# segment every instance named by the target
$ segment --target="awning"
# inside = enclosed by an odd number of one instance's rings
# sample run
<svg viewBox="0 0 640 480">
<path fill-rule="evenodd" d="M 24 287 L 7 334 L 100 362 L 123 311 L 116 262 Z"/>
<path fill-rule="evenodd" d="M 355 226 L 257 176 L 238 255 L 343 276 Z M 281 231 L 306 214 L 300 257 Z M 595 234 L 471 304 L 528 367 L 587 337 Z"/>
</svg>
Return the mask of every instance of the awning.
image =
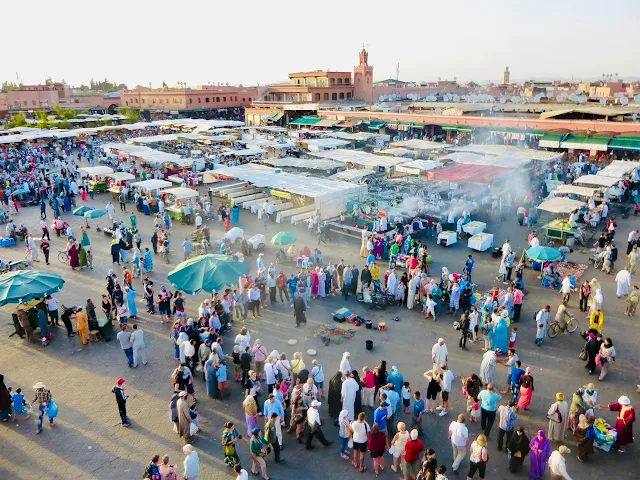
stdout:
<svg viewBox="0 0 640 480">
<path fill-rule="evenodd" d="M 335 120 L 323 119 L 313 125 L 313 126 L 318 127 L 332 127 L 340 123 L 340 121 L 339 120 Z"/>
<path fill-rule="evenodd" d="M 640 151 L 640 137 L 631 137 L 619 136 L 612 139 L 608 146 L 609 149 L 620 150 L 631 150 Z"/>
<path fill-rule="evenodd" d="M 277 121 L 283 117 L 285 113 L 281 112 L 276 112 L 268 116 L 267 120 L 270 121 Z"/>
<path fill-rule="evenodd" d="M 382 121 L 370 121 L 368 127 L 369 129 L 374 130 L 378 130 L 384 127 L 387 123 L 388 122 Z M 397 124 L 397 122 L 393 122 L 396 124 Z"/>
<path fill-rule="evenodd" d="M 511 173 L 514 169 L 485 165 L 453 164 L 439 169 L 435 169 L 428 172 L 427 177 L 430 180 L 440 181 L 459 182 L 479 183 L 487 185 L 492 183 L 500 177 Z"/>
<path fill-rule="evenodd" d="M 421 129 L 425 127 L 425 124 L 419 123 L 412 123 L 411 126 L 413 128 Z"/>
<path fill-rule="evenodd" d="M 352 122 L 348 121 L 341 121 L 338 125 L 337 123 L 337 127 L 344 128 L 350 128 L 354 126 L 354 125 Z"/>
<path fill-rule="evenodd" d="M 547 211 L 551 213 L 570 213 L 580 208 L 585 205 L 585 203 L 577 200 L 573 200 L 568 198 L 562 197 L 557 197 L 543 202 L 537 206 L 538 211 L 539 210 Z"/>
<path fill-rule="evenodd" d="M 291 125 L 312 126 L 320 122 L 320 118 L 318 117 L 307 117 L 303 116 L 303 117 L 297 119 L 290 122 L 290 126 Z"/>
<path fill-rule="evenodd" d="M 539 141 L 539 146 L 549 148 L 560 148 L 560 143 L 566 135 L 564 134 L 556 134 L 546 133 L 542 135 Z"/>
<path fill-rule="evenodd" d="M 443 126 L 442 129 L 446 131 L 471 132 L 474 128 L 467 126 Z"/>
<path fill-rule="evenodd" d="M 569 134 L 560 144 L 560 148 L 573 149 L 606 151 L 608 145 L 612 138 L 610 137 L 591 137 Z"/>
</svg>

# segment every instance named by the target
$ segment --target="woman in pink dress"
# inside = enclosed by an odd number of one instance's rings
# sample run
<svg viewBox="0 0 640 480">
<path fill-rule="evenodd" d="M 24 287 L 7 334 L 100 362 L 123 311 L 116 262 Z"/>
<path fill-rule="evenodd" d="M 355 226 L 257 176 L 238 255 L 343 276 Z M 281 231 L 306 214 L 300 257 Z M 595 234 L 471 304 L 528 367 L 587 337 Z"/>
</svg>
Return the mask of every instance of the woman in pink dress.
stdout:
<svg viewBox="0 0 640 480">
<path fill-rule="evenodd" d="M 82 191 L 81 196 L 83 202 L 86 202 L 88 197 L 87 190 L 85 187 L 81 187 Z"/>
<path fill-rule="evenodd" d="M 313 297 L 317 297 L 318 295 L 318 290 L 319 280 L 317 271 L 315 269 L 310 272 L 310 274 L 312 278 L 312 283 L 311 288 Z"/>
<path fill-rule="evenodd" d="M 525 375 L 522 375 L 520 379 L 520 397 L 517 406 L 518 409 L 522 409 L 527 410 L 532 400 L 533 393 L 534 389 L 534 381 L 532 375 L 531 376 L 532 371 L 530 367 L 527 367 L 525 371 Z"/>
<path fill-rule="evenodd" d="M 79 256 L 79 251 L 77 248 L 75 243 L 73 243 L 69 249 L 68 252 L 69 258 L 69 262 L 72 269 L 75 269 L 80 267 Z"/>
</svg>

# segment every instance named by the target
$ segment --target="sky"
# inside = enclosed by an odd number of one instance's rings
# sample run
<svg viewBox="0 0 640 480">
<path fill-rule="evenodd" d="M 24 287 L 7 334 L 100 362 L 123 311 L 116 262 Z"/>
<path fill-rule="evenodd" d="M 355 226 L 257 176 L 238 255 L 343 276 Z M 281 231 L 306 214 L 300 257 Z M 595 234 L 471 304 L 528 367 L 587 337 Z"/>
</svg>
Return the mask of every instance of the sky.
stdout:
<svg viewBox="0 0 640 480">
<path fill-rule="evenodd" d="M 563 79 L 593 80 L 614 72 L 625 78 L 640 76 L 640 43 L 636 38 L 640 7 L 640 0 L 537 0 L 533 3 L 519 0 L 458 0 L 454 2 L 407 0 L 400 2 L 373 0 L 307 2 L 303 0 L 185 1 L 113 0 L 106 2 L 32 0 L 0 3 L 0 16 L 3 20 L 3 45 L 0 49 L 0 80 L 15 80 L 17 75 L 24 84 L 43 83 L 47 76 L 77 86 L 94 78 L 126 83 L 130 88 L 139 85 L 159 87 L 164 80 L 170 87 L 180 81 L 192 86 L 209 83 L 260 85 L 286 80 L 289 72 L 317 70 L 351 71 L 357 63 L 359 50 L 366 45 L 376 81 L 396 77 L 396 67 L 399 63 L 401 81 L 457 80 L 461 82 L 500 82 L 505 65 L 510 67 L 512 81 Z"/>
</svg>

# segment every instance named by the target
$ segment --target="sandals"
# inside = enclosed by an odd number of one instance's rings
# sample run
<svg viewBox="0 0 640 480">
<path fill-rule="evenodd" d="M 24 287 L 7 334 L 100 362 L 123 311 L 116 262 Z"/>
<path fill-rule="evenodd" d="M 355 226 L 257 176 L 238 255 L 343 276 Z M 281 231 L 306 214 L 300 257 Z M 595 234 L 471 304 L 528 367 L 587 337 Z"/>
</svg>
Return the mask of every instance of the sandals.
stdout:
<svg viewBox="0 0 640 480">
<path fill-rule="evenodd" d="M 365 466 L 361 466 L 363 467 L 360 467 L 359 471 L 362 473 L 366 471 L 367 469 L 367 467 Z"/>
<path fill-rule="evenodd" d="M 358 467 L 358 465 L 356 463 L 352 462 L 352 466 L 357 469 Z"/>
</svg>

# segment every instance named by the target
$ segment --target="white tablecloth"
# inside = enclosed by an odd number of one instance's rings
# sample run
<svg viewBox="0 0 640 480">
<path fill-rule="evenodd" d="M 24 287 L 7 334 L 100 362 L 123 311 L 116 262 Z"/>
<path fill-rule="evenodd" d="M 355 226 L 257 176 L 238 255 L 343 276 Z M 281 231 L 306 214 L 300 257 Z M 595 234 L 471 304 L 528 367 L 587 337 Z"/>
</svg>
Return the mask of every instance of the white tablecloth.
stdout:
<svg viewBox="0 0 640 480">
<path fill-rule="evenodd" d="M 442 239 L 446 240 L 446 246 L 449 246 L 456 243 L 457 241 L 457 236 L 456 232 L 452 231 L 443 231 L 438 235 L 438 239 L 437 240 L 439 244 Z"/>
<path fill-rule="evenodd" d="M 469 234 L 470 235 L 475 235 L 483 232 L 486 228 L 486 223 L 477 221 L 471 221 L 464 225 L 463 226 L 462 228 L 464 232 Z"/>
<path fill-rule="evenodd" d="M 493 234 L 485 233 L 479 233 L 469 238 L 468 243 L 468 247 L 480 251 L 484 251 L 490 248 L 492 244 L 494 236 Z"/>
</svg>

